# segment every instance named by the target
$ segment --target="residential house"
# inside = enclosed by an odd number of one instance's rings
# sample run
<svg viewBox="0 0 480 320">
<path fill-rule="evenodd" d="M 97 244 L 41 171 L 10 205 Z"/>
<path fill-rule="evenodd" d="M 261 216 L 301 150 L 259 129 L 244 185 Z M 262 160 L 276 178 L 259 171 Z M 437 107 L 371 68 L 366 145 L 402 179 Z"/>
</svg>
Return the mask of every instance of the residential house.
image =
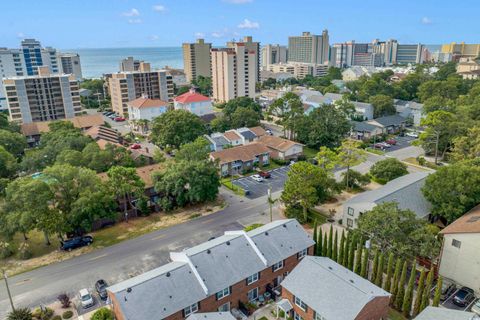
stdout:
<svg viewBox="0 0 480 320">
<path fill-rule="evenodd" d="M 442 307 L 437 307 L 427 306 L 423 311 L 414 318 L 414 320 L 479 320 L 480 316 L 479 316 L 472 312 L 450 309 Z"/>
<path fill-rule="evenodd" d="M 470 287 L 475 291 L 477 295 L 480 294 L 480 257 L 478 253 L 480 252 L 480 204 L 449 225 L 440 232 L 443 236 L 443 243 L 440 261 L 439 274 L 443 277 L 452 280 L 458 285 Z"/>
<path fill-rule="evenodd" d="M 252 127 L 248 129 L 253 132 L 257 137 L 259 137 L 267 135 L 267 133 L 264 128 L 263 128 L 259 126 L 255 126 L 257 127 Z"/>
<path fill-rule="evenodd" d="M 196 92 L 197 91 L 193 88 L 187 92 L 181 95 L 174 98 L 174 106 L 175 110 L 185 110 L 190 112 L 198 116 L 202 116 L 208 114 L 213 114 L 214 112 L 211 99 Z"/>
<path fill-rule="evenodd" d="M 214 161 L 218 160 L 219 162 L 221 176 L 239 174 L 253 170 L 256 166 L 261 167 L 270 163 L 270 149 L 263 145 L 257 142 L 246 145 L 238 146 L 210 153 L 210 159 Z"/>
<path fill-rule="evenodd" d="M 383 133 L 388 134 L 392 134 L 397 133 L 404 129 L 406 125 L 407 119 L 399 115 L 389 115 L 391 116 L 386 116 L 374 119 L 367 121 L 367 123 L 377 126 L 382 128 Z"/>
<path fill-rule="evenodd" d="M 85 131 L 84 130 L 84 135 L 89 136 L 94 140 L 97 141 L 101 141 L 102 146 L 104 143 L 103 141 L 112 143 L 113 144 L 120 145 L 120 147 L 123 143 L 123 139 L 119 132 L 115 129 L 106 127 L 106 126 L 101 125 L 99 126 L 94 126 Z"/>
<path fill-rule="evenodd" d="M 132 121 L 145 120 L 150 121 L 168 111 L 169 107 L 169 103 L 165 101 L 158 99 L 151 99 L 146 95 L 142 95 L 141 97 L 131 101 L 127 102 L 128 114 L 128 118 Z"/>
<path fill-rule="evenodd" d="M 420 126 L 422 120 L 425 116 L 423 112 L 423 104 L 413 101 L 407 101 L 398 99 L 394 99 L 394 104 L 397 114 L 403 117 L 408 119 L 408 118 L 412 119 L 414 126 Z"/>
<path fill-rule="evenodd" d="M 366 120 L 370 120 L 373 119 L 374 113 L 374 108 L 372 104 L 368 103 L 361 102 L 355 101 L 350 101 L 353 105 L 355 109 L 355 112 L 358 117 L 361 117 Z M 342 94 L 332 93 L 326 93 L 324 97 L 331 101 L 330 103 L 337 105 L 339 101 L 343 101 L 343 96 Z"/>
<path fill-rule="evenodd" d="M 282 282 L 282 300 L 279 304 L 285 306 L 285 313 L 295 320 L 322 320 L 326 319 L 345 320 L 377 320 L 386 319 L 389 311 L 389 303 L 391 294 L 341 265 L 326 257 L 306 256 L 297 266 Z"/>
<path fill-rule="evenodd" d="M 41 122 L 26 123 L 21 124 L 21 132 L 27 139 L 27 143 L 31 146 L 35 146 L 39 143 L 41 134 L 50 131 L 49 124 L 55 121 L 45 121 Z M 67 121 L 72 123 L 75 127 L 80 129 L 83 131 L 87 130 L 94 126 L 104 125 L 104 120 L 102 114 L 95 114 L 91 115 L 86 115 L 78 116 L 71 118 L 67 118 L 58 121 Z"/>
<path fill-rule="evenodd" d="M 151 319 L 182 320 L 196 313 L 225 312 L 239 313 L 238 308 L 246 311 L 245 304 L 249 302 L 265 301 L 265 297 L 276 297 L 280 284 L 286 275 L 292 271 L 302 259 L 313 253 L 314 242 L 298 222 L 293 219 L 275 221 L 248 232 L 242 231 L 227 231 L 221 236 L 180 252 L 170 252 L 171 262 L 160 267 L 111 286 L 107 290 L 117 320 Z"/>
<path fill-rule="evenodd" d="M 231 146 L 230 141 L 227 140 L 222 133 L 213 133 L 210 135 L 204 135 L 204 136 L 210 143 L 210 150 L 213 151 L 220 151 L 224 149 L 224 148 L 228 146 L 230 147 Z"/>
<path fill-rule="evenodd" d="M 271 158 L 276 159 L 284 160 L 297 159 L 303 155 L 303 144 L 275 136 L 266 135 L 259 138 L 258 142 L 263 145 L 270 149 L 270 154 Z"/>
<path fill-rule="evenodd" d="M 351 137 L 358 140 L 368 140 L 373 137 L 376 136 L 381 135 L 383 131 L 382 128 L 368 123 L 365 121 L 361 122 L 357 121 L 351 121 L 352 127 L 351 134 L 350 132 L 350 137 Z"/>
<path fill-rule="evenodd" d="M 232 314 L 231 312 L 207 312 L 203 313 L 194 313 L 187 317 L 187 320 L 236 320 L 236 319 Z"/>
<path fill-rule="evenodd" d="M 245 128 L 240 128 L 236 129 L 236 132 L 240 134 L 242 136 L 243 144 L 247 144 L 256 141 L 258 137 L 256 136 L 254 132 L 253 133 L 250 129 L 243 127 Z"/>
<path fill-rule="evenodd" d="M 223 134 L 224 138 L 228 141 L 231 146 L 235 146 L 244 145 L 245 143 L 243 136 L 236 132 L 237 131 L 232 129 L 227 131 Z"/>
<path fill-rule="evenodd" d="M 360 77 L 365 76 L 370 76 L 375 72 L 375 68 L 371 67 L 357 66 L 353 66 L 343 71 L 342 72 L 342 78 L 345 82 L 358 80 Z"/>
<path fill-rule="evenodd" d="M 332 100 L 322 95 L 312 95 L 305 99 L 304 103 L 305 103 L 312 106 L 314 108 L 312 109 L 308 109 L 307 114 L 315 109 L 320 107 L 324 105 L 325 104 L 332 104 Z"/>
<path fill-rule="evenodd" d="M 410 209 L 416 214 L 418 218 L 427 218 L 431 210 L 431 205 L 425 198 L 421 190 L 424 185 L 429 172 L 418 172 L 408 174 L 393 180 L 381 187 L 377 189 L 361 193 L 354 197 L 346 201 L 343 205 L 343 224 L 350 228 L 356 228 L 358 220 L 363 213 L 372 209 L 377 205 L 386 202 L 397 202 L 400 209 Z"/>
</svg>

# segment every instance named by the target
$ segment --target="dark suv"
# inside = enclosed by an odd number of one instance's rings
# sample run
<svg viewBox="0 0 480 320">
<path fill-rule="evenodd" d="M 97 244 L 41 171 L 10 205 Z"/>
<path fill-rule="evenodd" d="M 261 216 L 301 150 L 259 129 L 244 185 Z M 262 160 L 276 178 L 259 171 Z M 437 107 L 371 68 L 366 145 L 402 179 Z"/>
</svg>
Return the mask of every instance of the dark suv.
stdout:
<svg viewBox="0 0 480 320">
<path fill-rule="evenodd" d="M 105 280 L 101 279 L 95 283 L 95 288 L 98 294 L 102 300 L 106 300 L 108 296 L 107 293 L 106 289 L 108 285 L 107 284 Z"/>
<path fill-rule="evenodd" d="M 70 251 L 77 248 L 85 246 L 89 246 L 93 241 L 93 237 L 88 235 L 85 236 L 75 237 L 61 242 L 61 250 L 68 251 Z"/>
<path fill-rule="evenodd" d="M 475 299 L 474 292 L 473 290 L 467 287 L 462 287 L 462 288 L 458 290 L 455 294 L 453 298 L 453 303 L 458 306 L 462 307 L 466 307 L 468 305 Z"/>
</svg>

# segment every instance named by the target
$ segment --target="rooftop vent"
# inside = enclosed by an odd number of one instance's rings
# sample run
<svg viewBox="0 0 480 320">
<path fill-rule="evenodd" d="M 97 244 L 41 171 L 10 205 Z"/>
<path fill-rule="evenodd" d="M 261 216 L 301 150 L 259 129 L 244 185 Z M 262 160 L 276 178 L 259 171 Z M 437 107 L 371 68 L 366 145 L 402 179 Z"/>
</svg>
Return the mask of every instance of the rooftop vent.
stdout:
<svg viewBox="0 0 480 320">
<path fill-rule="evenodd" d="M 332 270 L 334 269 L 330 266 L 327 267 L 331 270 Z"/>
<path fill-rule="evenodd" d="M 170 295 L 169 298 L 172 299 L 172 295 Z"/>
<path fill-rule="evenodd" d="M 283 224 L 283 227 L 286 228 L 286 224 Z"/>
<path fill-rule="evenodd" d="M 171 273 L 170 275 L 170 272 L 167 272 L 166 275 L 168 277 L 170 277 Z"/>
<path fill-rule="evenodd" d="M 265 235 L 268 236 L 269 235 L 268 232 L 265 232 Z"/>
<path fill-rule="evenodd" d="M 474 217 L 470 217 L 467 221 L 468 223 L 472 223 L 476 222 L 480 220 L 480 216 L 472 216 Z"/>
<path fill-rule="evenodd" d="M 228 241 L 227 240 L 226 245 L 230 245 L 230 241 Z"/>
<path fill-rule="evenodd" d="M 207 251 L 207 254 L 210 254 L 211 252 L 211 250 L 209 248 Z"/>
<path fill-rule="evenodd" d="M 353 284 L 354 282 L 351 278 L 349 281 Z"/>
</svg>

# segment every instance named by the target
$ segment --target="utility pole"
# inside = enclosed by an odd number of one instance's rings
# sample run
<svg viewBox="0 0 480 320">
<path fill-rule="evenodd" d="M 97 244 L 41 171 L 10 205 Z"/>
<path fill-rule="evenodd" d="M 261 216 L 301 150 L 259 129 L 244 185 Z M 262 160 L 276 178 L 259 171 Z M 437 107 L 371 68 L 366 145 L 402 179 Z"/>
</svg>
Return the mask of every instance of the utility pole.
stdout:
<svg viewBox="0 0 480 320">
<path fill-rule="evenodd" d="M 11 305 L 12 311 L 16 311 L 15 310 L 11 294 L 8 283 L 6 270 L 4 269 L 1 271 L 3 272 L 3 276 L 5 283 L 7 291 L 7 292 L 9 299 Z"/>
</svg>

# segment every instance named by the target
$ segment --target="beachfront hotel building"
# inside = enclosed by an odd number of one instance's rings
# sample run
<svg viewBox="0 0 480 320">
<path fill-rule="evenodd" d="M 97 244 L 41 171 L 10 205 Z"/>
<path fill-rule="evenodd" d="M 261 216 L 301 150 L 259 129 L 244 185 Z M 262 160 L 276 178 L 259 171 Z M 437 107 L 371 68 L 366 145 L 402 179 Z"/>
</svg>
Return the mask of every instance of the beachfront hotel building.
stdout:
<svg viewBox="0 0 480 320">
<path fill-rule="evenodd" d="M 141 62 L 137 71 L 130 71 L 114 73 L 108 79 L 113 111 L 122 116 L 128 116 L 128 102 L 136 99 L 145 96 L 151 99 L 158 99 L 172 103 L 174 94 L 173 81 L 172 76 L 168 74 L 165 70 L 160 70 L 152 71 L 149 63 Z"/>
<path fill-rule="evenodd" d="M 287 51 L 288 51 L 286 46 L 268 44 L 263 46 L 261 50 L 261 66 L 262 70 L 267 70 L 267 67 L 272 64 L 285 63 L 287 62 Z"/>
<path fill-rule="evenodd" d="M 245 50 L 250 52 L 254 52 L 255 65 L 255 69 L 256 81 L 260 82 L 260 42 L 254 42 L 252 38 L 252 36 L 244 36 L 243 41 L 235 42 L 236 41 L 227 42 L 227 47 L 236 49 L 235 48 L 240 44 L 245 47 Z"/>
<path fill-rule="evenodd" d="M 79 84 L 73 75 L 59 74 L 52 74 L 47 66 L 37 68 L 37 75 L 31 76 L 19 76 L 7 78 L 3 80 L 3 88 L 6 96 L 10 120 L 22 124 L 35 122 L 56 120 L 72 118 L 81 114 L 81 106 L 79 92 Z"/>
<path fill-rule="evenodd" d="M 315 64 L 327 64 L 329 60 L 329 39 L 328 30 L 324 30 L 321 35 L 314 35 L 309 32 L 303 32 L 301 36 L 290 36 L 288 42 L 288 62 L 295 62 Z"/>
<path fill-rule="evenodd" d="M 211 50 L 212 62 L 212 76 L 213 98 L 216 102 L 225 102 L 238 97 L 246 97 L 255 98 L 255 88 L 258 75 L 258 51 L 254 50 L 254 45 L 252 45 L 251 37 L 248 37 L 251 42 L 247 44 L 242 42 L 229 43 L 228 48 L 215 48 Z"/>
<path fill-rule="evenodd" d="M 76 79 L 80 81 L 83 78 L 82 73 L 80 60 L 80 56 L 78 54 L 74 53 L 59 53 L 58 56 L 58 62 L 60 66 L 61 71 L 65 74 L 70 74 L 74 75 Z"/>
<path fill-rule="evenodd" d="M 211 58 L 210 51 L 212 46 L 211 43 L 205 43 L 203 39 L 197 39 L 195 43 L 183 43 L 182 47 L 183 51 L 184 70 L 186 77 L 187 82 L 190 83 L 194 80 L 199 76 L 207 77 L 211 77 Z"/>
</svg>

